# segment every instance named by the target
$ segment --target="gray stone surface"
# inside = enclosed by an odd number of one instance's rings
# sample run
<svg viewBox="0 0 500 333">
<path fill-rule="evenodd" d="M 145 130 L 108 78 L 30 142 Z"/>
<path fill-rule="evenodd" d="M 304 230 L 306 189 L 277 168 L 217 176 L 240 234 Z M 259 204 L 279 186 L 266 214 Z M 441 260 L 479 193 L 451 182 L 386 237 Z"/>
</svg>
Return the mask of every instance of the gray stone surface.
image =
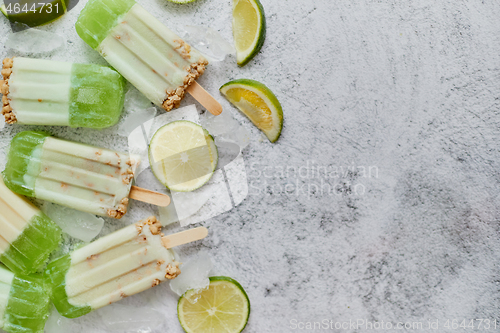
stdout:
<svg viewBox="0 0 500 333">
<path fill-rule="evenodd" d="M 456 332 L 445 327 L 446 321 L 480 319 L 496 320 L 500 306 L 499 176 L 500 156 L 498 141 L 500 134 L 500 7 L 497 1 L 433 1 L 345 0 L 333 1 L 263 0 L 268 24 L 266 42 L 260 54 L 244 68 L 237 68 L 234 57 L 211 66 L 199 82 L 217 97 L 219 85 L 236 78 L 252 78 L 265 83 L 276 93 L 283 106 L 285 119 L 282 137 L 272 145 L 243 117 L 221 97 L 225 112 L 231 112 L 252 134 L 251 144 L 244 150 L 250 187 L 249 197 L 235 209 L 202 224 L 210 228 L 210 237 L 198 245 L 181 249 L 186 258 L 203 248 L 214 260 L 214 274 L 228 275 L 238 280 L 246 289 L 252 302 L 252 312 L 246 332 L 300 332 L 299 325 L 331 319 L 334 324 L 360 320 L 388 324 L 422 322 L 422 332 Z M 192 24 L 210 26 L 231 40 L 231 1 L 200 0 L 189 5 L 177 5 L 161 0 L 140 0 L 143 5 L 173 29 Z M 58 33 L 67 40 L 66 48 L 44 58 L 105 64 L 104 60 L 80 40 L 72 27 L 85 1 L 62 19 L 40 29 Z M 166 315 L 161 327 L 151 332 L 182 332 L 175 315 L 176 297 L 166 284 L 125 300 L 120 304 L 155 308 Z M 125 150 L 127 141 L 108 130 L 48 128 L 61 137 Z M 108 330 L 100 311 L 77 320 L 73 332 L 104 332 Z M 133 204 L 129 221 L 108 221 L 103 234 L 154 211 L 147 205 Z M 0 151 L 4 154 L 10 138 L 18 131 L 34 127 L 8 126 L 0 133 Z M 0 56 L 16 54 L 3 47 L 9 28 L 5 19 L 0 19 Z M 364 325 L 355 329 L 344 326 L 339 332 L 369 332 Z M 428 329 L 428 320 L 439 321 L 439 330 Z M 496 331 L 478 328 L 479 320 L 474 322 L 476 331 Z M 195 102 L 189 96 L 182 105 Z"/>
</svg>

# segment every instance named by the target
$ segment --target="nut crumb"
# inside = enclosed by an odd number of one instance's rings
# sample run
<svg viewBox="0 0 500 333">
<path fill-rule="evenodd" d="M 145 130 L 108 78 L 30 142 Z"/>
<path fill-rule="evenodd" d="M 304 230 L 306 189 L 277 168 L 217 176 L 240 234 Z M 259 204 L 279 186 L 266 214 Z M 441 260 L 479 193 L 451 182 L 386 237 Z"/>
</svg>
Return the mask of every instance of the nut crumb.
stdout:
<svg viewBox="0 0 500 333">
<path fill-rule="evenodd" d="M 194 82 L 197 79 L 203 74 L 208 63 L 207 59 L 201 58 L 198 62 L 191 65 L 185 69 L 188 73 L 185 77 L 183 81 L 183 85 L 175 89 L 169 89 L 166 91 L 167 97 L 163 102 L 162 106 L 166 111 L 170 111 L 174 108 L 180 107 L 180 103 L 184 96 L 186 91 Z M 182 41 L 175 40 L 177 42 L 182 43 L 179 48 L 183 46 L 188 48 L 190 50 L 189 46 Z"/>
<path fill-rule="evenodd" d="M 158 279 L 154 279 L 156 280 L 153 280 L 152 287 L 154 287 L 160 284 L 162 282 Z"/>
<path fill-rule="evenodd" d="M 174 260 L 173 262 L 168 264 L 166 267 L 166 273 L 165 278 L 169 279 L 170 280 L 174 279 L 179 275 L 181 274 L 181 271 L 179 267 L 180 263 Z"/>
<path fill-rule="evenodd" d="M 3 80 L 0 80 L 0 91 L 3 95 L 2 98 L 2 115 L 4 115 L 6 123 L 11 124 L 16 123 L 17 119 L 10 104 L 10 100 L 8 96 L 10 92 L 8 79 L 9 79 L 12 73 L 13 62 L 13 58 L 4 58 L 2 62 L 3 66 L 1 73 L 3 77 Z"/>
</svg>

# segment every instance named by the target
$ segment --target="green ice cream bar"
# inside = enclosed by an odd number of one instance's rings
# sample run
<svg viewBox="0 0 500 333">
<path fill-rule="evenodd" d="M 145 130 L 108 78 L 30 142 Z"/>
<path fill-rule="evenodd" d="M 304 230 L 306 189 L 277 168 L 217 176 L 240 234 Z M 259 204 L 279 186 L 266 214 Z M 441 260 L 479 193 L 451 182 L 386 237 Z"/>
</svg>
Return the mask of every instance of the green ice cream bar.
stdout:
<svg viewBox="0 0 500 333">
<path fill-rule="evenodd" d="M 140 91 L 154 103 L 168 111 L 179 105 L 187 88 L 203 73 L 208 62 L 199 52 L 193 49 L 179 37 L 133 0 L 90 0 L 82 11 L 76 24 L 77 33 L 88 44 L 102 55 L 112 67 L 118 71 Z"/>
<path fill-rule="evenodd" d="M 8 188 L 17 193 L 98 215 L 120 218 L 127 212 L 128 198 L 134 176 L 135 170 L 140 161 L 139 157 L 132 155 L 55 138 L 44 132 L 26 131 L 19 133 L 12 139 L 5 169 L 3 175 L 5 184 Z"/>
<path fill-rule="evenodd" d="M 52 286 L 52 301 L 60 314 L 69 318 L 75 318 L 120 300 L 156 286 L 162 282 L 176 278 L 181 272 L 174 252 L 165 248 L 160 234 L 161 223 L 153 216 L 103 237 L 79 249 L 50 263 L 45 272 L 46 281 Z"/>
<path fill-rule="evenodd" d="M 41 211 L 23 198 L 10 190 L 6 186 L 0 176 L 0 261 L 15 273 L 24 274 L 29 274 L 34 272 L 41 268 L 46 262 L 51 252 L 58 247 L 61 237 L 61 229 Z"/>
<path fill-rule="evenodd" d="M 44 329 L 45 323 L 49 316 L 50 294 L 46 288 L 41 277 L 37 275 L 21 275 L 15 274 L 0 265 L 0 328 L 8 332 L 21 333 L 43 333 Z"/>
<path fill-rule="evenodd" d="M 2 112 L 7 123 L 15 123 L 31 125 L 43 125 L 100 128 L 104 128 L 117 124 L 123 108 L 125 81 L 121 75 L 109 67 L 91 64 L 76 64 L 46 60 L 17 57 L 4 59 L 2 73 L 4 80 L 0 85 L 2 94 Z"/>
</svg>

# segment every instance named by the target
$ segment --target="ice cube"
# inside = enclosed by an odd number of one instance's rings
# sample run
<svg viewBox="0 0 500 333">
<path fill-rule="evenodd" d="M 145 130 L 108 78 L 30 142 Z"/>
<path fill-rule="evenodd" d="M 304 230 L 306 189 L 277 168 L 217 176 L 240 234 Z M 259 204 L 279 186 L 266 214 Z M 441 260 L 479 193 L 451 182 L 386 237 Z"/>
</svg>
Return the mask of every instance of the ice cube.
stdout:
<svg viewBox="0 0 500 333">
<path fill-rule="evenodd" d="M 200 117 L 200 122 L 201 126 L 208 130 L 210 134 L 215 136 L 226 133 L 230 132 L 237 129 L 241 125 L 235 120 L 230 112 L 226 110 L 219 115 L 215 116 L 208 112 L 203 113 Z"/>
<path fill-rule="evenodd" d="M 222 142 L 224 141 L 231 142 L 237 144 L 240 148 L 242 151 L 249 144 L 250 140 L 250 135 L 248 131 L 243 126 L 239 125 L 238 126 L 238 127 L 230 132 L 224 133 L 214 139 L 217 146 Z"/>
<path fill-rule="evenodd" d="M 202 290 L 208 287 L 210 282 L 208 276 L 213 267 L 213 264 L 207 252 L 201 252 L 194 257 L 182 266 L 182 273 L 175 279 L 170 282 L 171 289 L 180 296 L 184 294 L 187 291 L 193 289 L 198 290 Z"/>
<path fill-rule="evenodd" d="M 143 123 L 152 119 L 156 116 L 157 111 L 156 107 L 148 107 L 150 108 L 137 110 L 135 111 L 127 112 L 119 123 L 118 128 L 117 134 L 122 136 L 127 137 L 131 134 L 133 130 L 140 126 Z"/>
<path fill-rule="evenodd" d="M 212 193 L 208 193 L 201 188 L 192 192 L 171 192 L 172 204 L 166 207 L 159 207 L 160 219 L 163 226 L 182 220 L 186 219 L 196 214 L 209 199 Z"/>
<path fill-rule="evenodd" d="M 5 43 L 6 48 L 10 48 L 15 50 L 24 54 L 39 54 L 48 53 L 59 49 L 64 46 L 66 41 L 64 38 L 57 34 L 41 30 L 31 28 L 20 32 L 11 33 Z"/>
<path fill-rule="evenodd" d="M 235 54 L 235 48 L 216 31 L 210 27 L 196 26 L 189 26 L 191 25 L 185 27 L 186 33 L 184 37 L 191 45 L 203 53 L 212 61 L 223 61 L 227 55 Z"/>
<path fill-rule="evenodd" d="M 108 332 L 122 332 L 133 333 L 131 332 L 144 333 L 155 332 L 163 323 L 165 319 L 164 314 L 153 308 L 144 306 L 140 307 L 130 305 L 116 304 L 116 303 L 98 310 L 101 317 Z"/>
<path fill-rule="evenodd" d="M 140 92 L 134 87 L 131 86 L 128 90 L 125 95 L 124 103 L 124 107 L 125 111 L 146 109 L 152 106 L 152 102 L 148 99 Z"/>
<path fill-rule="evenodd" d="M 104 220 L 89 213 L 78 211 L 70 208 L 47 202 L 43 202 L 42 211 L 54 221 L 62 230 L 64 232 L 68 234 L 72 237 L 76 238 L 85 242 L 89 242 L 99 234 L 104 224 Z"/>
<path fill-rule="evenodd" d="M 79 332 L 78 326 L 80 325 L 76 322 L 71 319 L 66 318 L 60 315 L 54 307 L 53 307 L 49 318 L 46 323 L 45 328 L 45 332 L 56 333 Z"/>
</svg>

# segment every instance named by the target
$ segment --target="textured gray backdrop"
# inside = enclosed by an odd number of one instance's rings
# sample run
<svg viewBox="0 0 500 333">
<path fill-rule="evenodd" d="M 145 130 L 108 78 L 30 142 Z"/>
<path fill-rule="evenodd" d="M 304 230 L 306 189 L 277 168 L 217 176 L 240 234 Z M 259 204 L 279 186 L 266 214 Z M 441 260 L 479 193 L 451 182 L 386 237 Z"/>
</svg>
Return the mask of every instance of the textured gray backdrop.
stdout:
<svg viewBox="0 0 500 333">
<path fill-rule="evenodd" d="M 249 197 L 235 209 L 205 223 L 212 235 L 200 244 L 181 250 L 188 257 L 200 249 L 208 251 L 215 264 L 214 274 L 231 275 L 245 287 L 253 305 L 247 333 L 307 331 L 308 323 L 330 320 L 345 326 L 337 332 L 367 332 L 365 325 L 356 329 L 344 324 L 358 320 L 390 324 L 424 323 L 420 331 L 456 332 L 444 326 L 450 320 L 499 319 L 500 298 L 499 183 L 500 152 L 498 142 L 500 135 L 500 3 L 488 0 L 450 1 L 332 0 L 263 0 L 268 24 L 267 38 L 261 53 L 243 69 L 236 66 L 234 56 L 211 66 L 200 81 L 252 134 L 250 145 L 244 151 L 250 187 Z M 270 144 L 218 94 L 218 86 L 234 78 L 252 78 L 269 85 L 283 104 L 285 121 L 282 136 L 276 144 Z M 201 0 L 189 5 L 176 5 L 163 0 L 142 0 L 138 1 L 174 30 L 187 24 L 213 27 L 231 42 L 231 1 Z M 41 29 L 58 33 L 67 40 L 64 50 L 43 57 L 47 58 L 105 64 L 104 60 L 79 39 L 72 26 L 85 1 L 60 20 Z M 161 310 L 165 316 L 154 332 L 182 332 L 176 318 L 176 297 L 166 285 L 125 300 L 121 304 Z M 62 137 L 126 150 L 126 141 L 109 130 L 98 131 L 62 128 L 49 128 Z M 74 331 L 107 332 L 102 314 L 98 312 L 77 320 Z M 107 223 L 102 235 L 154 211 L 150 206 L 134 204 L 128 221 Z M 3 154 L 11 137 L 26 126 L 7 126 L 0 134 L 0 150 Z M 0 57 L 16 54 L 3 46 L 10 26 L 0 17 Z M 428 329 L 428 321 L 439 321 L 439 330 Z M 479 320 L 474 322 L 477 331 L 495 331 L 494 327 L 478 329 Z M 188 97 L 182 105 L 195 102 Z"/>
</svg>

